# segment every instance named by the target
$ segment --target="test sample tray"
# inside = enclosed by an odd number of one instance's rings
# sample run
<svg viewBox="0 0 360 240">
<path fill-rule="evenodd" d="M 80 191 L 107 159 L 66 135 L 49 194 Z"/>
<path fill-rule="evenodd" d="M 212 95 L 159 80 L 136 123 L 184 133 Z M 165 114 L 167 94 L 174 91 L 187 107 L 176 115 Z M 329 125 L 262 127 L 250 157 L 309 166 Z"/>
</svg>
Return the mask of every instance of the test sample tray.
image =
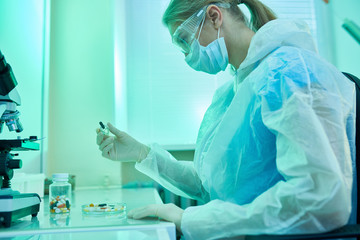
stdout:
<svg viewBox="0 0 360 240">
<path fill-rule="evenodd" d="M 126 215 L 126 204 L 124 203 L 102 203 L 100 204 L 92 203 L 90 204 L 82 205 L 82 213 L 86 215 L 105 215 L 122 214 Z"/>
</svg>

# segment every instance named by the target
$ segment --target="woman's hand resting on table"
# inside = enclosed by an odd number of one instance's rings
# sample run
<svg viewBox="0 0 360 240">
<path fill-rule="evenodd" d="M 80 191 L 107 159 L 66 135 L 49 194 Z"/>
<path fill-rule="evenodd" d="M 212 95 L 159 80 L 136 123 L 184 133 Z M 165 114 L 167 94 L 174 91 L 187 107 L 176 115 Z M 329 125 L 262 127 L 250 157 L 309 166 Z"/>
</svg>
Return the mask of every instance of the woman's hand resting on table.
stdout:
<svg viewBox="0 0 360 240">
<path fill-rule="evenodd" d="M 134 209 L 130 211 L 129 212 L 127 216 L 130 218 L 136 219 L 140 219 L 149 216 L 156 216 L 167 221 L 172 222 L 176 225 L 177 230 L 181 232 L 181 223 L 182 217 L 184 210 L 180 208 L 173 204 L 153 204 L 140 208 Z"/>
</svg>

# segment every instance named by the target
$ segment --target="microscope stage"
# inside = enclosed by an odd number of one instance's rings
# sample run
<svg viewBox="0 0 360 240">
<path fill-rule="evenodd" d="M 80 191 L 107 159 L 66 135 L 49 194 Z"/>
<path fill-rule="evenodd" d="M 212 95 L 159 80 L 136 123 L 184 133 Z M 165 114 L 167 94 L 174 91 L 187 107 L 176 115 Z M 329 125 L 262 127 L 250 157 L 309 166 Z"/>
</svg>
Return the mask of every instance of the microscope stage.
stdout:
<svg viewBox="0 0 360 240">
<path fill-rule="evenodd" d="M 0 139 L 0 151 L 7 150 L 12 149 L 10 150 L 17 151 L 35 150 L 39 150 L 39 143 L 37 143 L 28 139 L 14 139 L 8 140 Z"/>
</svg>

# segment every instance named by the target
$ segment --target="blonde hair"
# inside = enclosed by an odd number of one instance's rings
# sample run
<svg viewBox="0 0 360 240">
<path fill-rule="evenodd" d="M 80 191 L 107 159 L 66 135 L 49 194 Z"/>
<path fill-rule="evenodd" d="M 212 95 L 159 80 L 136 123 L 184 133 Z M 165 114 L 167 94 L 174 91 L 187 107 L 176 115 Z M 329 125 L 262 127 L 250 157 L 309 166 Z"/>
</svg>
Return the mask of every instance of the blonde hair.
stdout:
<svg viewBox="0 0 360 240">
<path fill-rule="evenodd" d="M 179 25 L 191 16 L 197 11 L 202 8 L 210 4 L 215 3 L 230 3 L 231 7 L 227 10 L 235 16 L 238 17 L 241 22 L 246 22 L 246 18 L 238 6 L 238 4 L 242 3 L 246 5 L 250 12 L 251 16 L 250 26 L 255 32 L 260 29 L 263 25 L 272 20 L 276 19 L 276 16 L 271 9 L 258 0 L 171 0 L 171 1 L 163 16 L 163 24 L 168 27 L 173 26 Z"/>
</svg>

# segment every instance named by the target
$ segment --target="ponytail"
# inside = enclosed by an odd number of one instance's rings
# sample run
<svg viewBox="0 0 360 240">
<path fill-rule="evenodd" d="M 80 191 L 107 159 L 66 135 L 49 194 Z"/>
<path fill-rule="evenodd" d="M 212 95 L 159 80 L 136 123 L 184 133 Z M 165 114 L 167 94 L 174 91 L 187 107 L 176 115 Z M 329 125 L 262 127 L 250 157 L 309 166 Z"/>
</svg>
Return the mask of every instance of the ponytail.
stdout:
<svg viewBox="0 0 360 240">
<path fill-rule="evenodd" d="M 264 25 L 268 22 L 272 20 L 276 19 L 276 16 L 272 10 L 268 7 L 258 0 L 238 0 L 238 3 L 242 3 L 246 5 L 249 10 L 251 14 L 251 25 L 252 27 L 255 32 L 257 31 Z"/>
</svg>

